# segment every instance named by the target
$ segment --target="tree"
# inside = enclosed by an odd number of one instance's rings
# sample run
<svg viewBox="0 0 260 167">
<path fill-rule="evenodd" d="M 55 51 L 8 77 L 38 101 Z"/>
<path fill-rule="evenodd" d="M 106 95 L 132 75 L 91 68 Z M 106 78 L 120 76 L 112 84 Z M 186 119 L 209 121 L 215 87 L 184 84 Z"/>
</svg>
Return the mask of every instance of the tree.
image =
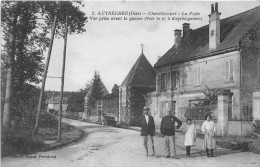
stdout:
<svg viewBox="0 0 260 167">
<path fill-rule="evenodd" d="M 73 92 L 68 98 L 68 110 L 72 112 L 83 112 L 84 110 L 84 99 L 86 95 L 86 92 L 82 91 L 84 90 L 80 90 L 76 92 Z"/>
<path fill-rule="evenodd" d="M 119 97 L 119 86 L 116 84 L 115 83 L 111 91 L 112 93 L 111 92 L 112 97 L 120 98 Z"/>
<path fill-rule="evenodd" d="M 207 90 L 203 92 L 205 96 L 205 99 L 201 100 L 198 98 L 197 98 L 199 101 L 200 102 L 194 105 L 196 106 L 205 106 L 216 105 L 218 100 L 218 91 L 219 93 L 220 89 L 211 89 L 206 85 L 205 84 L 206 89 Z"/>
<path fill-rule="evenodd" d="M 3 116 L 3 128 L 5 129 L 9 127 L 10 121 L 10 111 L 12 96 L 13 72 L 14 63 L 15 47 L 15 35 L 17 23 L 18 14 L 19 6 L 18 2 L 15 2 L 13 7 L 11 11 L 13 14 L 10 21 L 8 22 L 9 28 L 8 30 L 7 30 L 9 34 L 7 37 L 7 45 L 6 43 L 7 49 L 7 56 L 8 54 L 7 60 L 7 64 L 6 62 L 7 67 L 6 74 L 7 74 L 6 85 L 6 90 L 4 107 Z"/>
<path fill-rule="evenodd" d="M 1 86 L 2 90 L 6 90 L 6 92 L 1 92 L 2 99 L 7 99 L 0 102 L 6 106 L 3 110 L 5 111 L 3 116 L 5 121 L 10 122 L 9 118 L 10 113 L 15 114 L 21 110 L 12 109 L 12 113 L 10 110 L 10 103 L 16 104 L 16 106 L 22 105 L 24 102 L 28 101 L 28 97 L 24 96 L 22 92 L 26 84 L 38 84 L 41 80 L 42 72 L 44 68 L 42 61 L 44 58 L 43 54 L 49 46 L 50 42 L 48 35 L 50 32 L 50 28 L 54 20 L 57 5 L 55 1 L 2 1 L 1 12 L 2 16 L 1 20 L 1 24 L 3 31 L 3 38 L 5 42 L 1 51 L 1 74 L 5 74 L 1 76 Z M 79 10 L 80 2 L 60 2 L 59 15 L 57 22 L 56 37 L 63 36 L 63 30 L 65 21 L 63 16 L 65 11 L 70 14 L 69 30 L 69 34 L 80 33 L 85 32 L 84 26 L 87 20 L 86 14 Z"/>
<path fill-rule="evenodd" d="M 91 94 L 89 100 L 89 102 L 87 102 L 91 105 L 90 106 L 94 108 L 97 101 L 97 100 L 101 100 L 103 97 L 104 92 L 103 90 L 104 86 L 101 80 L 99 73 L 96 71 L 95 70 L 92 81 Z"/>
</svg>

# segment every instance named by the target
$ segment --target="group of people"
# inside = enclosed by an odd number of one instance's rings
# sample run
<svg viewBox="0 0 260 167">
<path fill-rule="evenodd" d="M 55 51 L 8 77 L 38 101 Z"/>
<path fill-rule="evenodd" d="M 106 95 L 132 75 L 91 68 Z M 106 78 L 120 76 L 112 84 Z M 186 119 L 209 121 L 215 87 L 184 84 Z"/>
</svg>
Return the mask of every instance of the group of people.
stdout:
<svg viewBox="0 0 260 167">
<path fill-rule="evenodd" d="M 165 140 L 165 154 L 166 154 L 165 158 L 170 158 L 172 153 L 172 158 L 176 158 L 175 137 L 175 129 L 179 129 L 182 125 L 182 123 L 177 117 L 173 116 L 171 110 L 167 111 L 167 115 L 162 118 L 160 127 L 160 131 Z M 144 114 L 140 117 L 139 122 L 141 126 L 141 135 L 143 138 L 143 143 L 146 153 L 145 155 L 148 156 L 148 138 L 149 136 L 152 146 L 152 152 L 151 156 L 155 156 L 155 152 L 154 141 L 153 136 L 155 136 L 155 125 L 153 117 L 149 113 L 149 108 L 144 106 L 143 111 Z M 216 131 L 215 125 L 210 114 L 205 115 L 205 121 L 203 122 L 201 130 L 205 134 L 204 138 L 203 147 L 206 151 L 208 157 L 214 157 L 213 150 L 216 149 L 216 144 L 214 136 Z M 191 118 L 187 118 L 186 122 L 185 135 L 184 145 L 186 148 L 186 157 L 191 157 L 190 151 L 192 146 L 196 146 L 196 130 L 193 123 Z"/>
</svg>

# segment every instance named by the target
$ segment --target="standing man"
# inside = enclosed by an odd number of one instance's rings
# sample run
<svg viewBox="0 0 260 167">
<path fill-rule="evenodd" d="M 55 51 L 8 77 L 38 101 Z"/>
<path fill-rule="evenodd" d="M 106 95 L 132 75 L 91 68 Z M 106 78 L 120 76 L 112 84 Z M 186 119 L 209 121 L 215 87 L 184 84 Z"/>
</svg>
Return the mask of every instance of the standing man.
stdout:
<svg viewBox="0 0 260 167">
<path fill-rule="evenodd" d="M 172 152 L 173 158 L 176 158 L 175 139 L 175 121 L 178 124 L 176 128 L 179 129 L 181 127 L 182 123 L 179 119 L 172 115 L 171 116 L 171 111 L 170 109 L 167 113 L 167 116 L 163 117 L 161 123 L 161 128 L 160 126 L 161 134 L 164 136 L 165 140 L 165 149 L 167 156 L 166 154 L 165 158 L 170 158 L 170 148 L 171 142 L 173 146 L 172 148 Z"/>
<path fill-rule="evenodd" d="M 148 146 L 147 144 L 148 140 L 148 136 L 150 136 L 150 138 L 152 145 L 152 149 L 153 151 L 152 156 L 156 155 L 155 154 L 154 143 L 153 137 L 155 134 L 155 127 L 154 120 L 152 116 L 148 115 L 149 109 L 148 107 L 144 107 L 143 110 L 143 115 L 140 117 L 138 122 L 140 123 L 141 127 L 141 136 L 143 136 L 143 144 L 146 152 L 146 156 L 148 156 Z"/>
</svg>

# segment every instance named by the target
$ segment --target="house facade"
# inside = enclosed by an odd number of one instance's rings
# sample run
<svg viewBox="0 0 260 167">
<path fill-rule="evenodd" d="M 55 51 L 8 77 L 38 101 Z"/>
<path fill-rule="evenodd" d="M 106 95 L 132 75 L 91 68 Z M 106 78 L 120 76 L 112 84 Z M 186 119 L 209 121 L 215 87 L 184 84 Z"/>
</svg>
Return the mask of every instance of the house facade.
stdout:
<svg viewBox="0 0 260 167">
<path fill-rule="evenodd" d="M 155 91 L 155 72 L 152 66 L 142 52 L 123 82 L 119 88 L 119 122 L 120 124 L 129 125 L 137 125 L 137 124 L 136 120 L 141 116 L 143 112 L 142 110 L 145 105 L 145 100 L 144 96 L 148 93 Z"/>
<path fill-rule="evenodd" d="M 218 3 L 211 6 L 211 12 L 209 15 L 209 25 L 204 26 L 193 30 L 190 29 L 190 24 L 186 23 L 183 24 L 182 30 L 175 30 L 175 44 L 169 51 L 162 56 L 154 66 L 156 73 L 156 91 L 148 94 L 148 104 L 152 109 L 152 115 L 158 127 L 162 117 L 166 115 L 167 110 L 172 109 L 175 115 L 183 121 L 187 118 L 186 111 L 191 108 L 205 98 L 205 93 L 208 89 L 215 90 L 227 90 L 229 93 L 227 99 L 228 108 L 227 113 L 230 129 L 229 134 L 241 134 L 248 128 L 250 128 L 250 123 L 253 119 L 252 106 L 252 102 L 253 90 L 260 86 L 260 6 L 248 11 L 224 19 L 220 19 L 221 14 L 218 10 Z M 233 124 L 232 121 L 244 121 L 244 129 L 239 131 L 232 131 Z M 213 115 L 214 119 L 218 125 L 218 108 L 215 106 L 206 106 Z M 194 117 L 199 127 L 205 117 L 203 113 L 198 117 Z M 204 109 L 202 109 L 193 112 L 200 112 Z M 193 113 L 193 115 L 199 115 L 199 113 Z"/>
<path fill-rule="evenodd" d="M 47 112 L 50 112 L 54 114 L 58 114 L 59 109 L 60 97 L 52 97 L 49 99 L 48 100 Z M 66 110 L 67 112 L 68 104 L 68 97 L 63 97 L 62 104 L 62 108 L 63 114 Z"/>
</svg>

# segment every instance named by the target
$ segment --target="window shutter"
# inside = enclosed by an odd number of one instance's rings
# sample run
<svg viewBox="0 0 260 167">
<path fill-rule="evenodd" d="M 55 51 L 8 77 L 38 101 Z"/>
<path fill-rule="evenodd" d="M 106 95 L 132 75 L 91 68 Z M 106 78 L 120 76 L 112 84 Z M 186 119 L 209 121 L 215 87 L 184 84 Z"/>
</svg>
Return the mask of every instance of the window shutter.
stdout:
<svg viewBox="0 0 260 167">
<path fill-rule="evenodd" d="M 225 61 L 225 81 L 228 82 L 229 80 L 229 61 Z"/>
<path fill-rule="evenodd" d="M 197 68 L 195 66 L 194 71 L 194 85 L 197 85 L 197 82 L 196 84 L 197 80 Z"/>
<path fill-rule="evenodd" d="M 234 61 L 232 60 L 230 60 L 230 69 L 229 78 L 229 82 L 233 82 L 234 78 L 233 79 L 234 69 Z"/>
<path fill-rule="evenodd" d="M 161 75 L 159 73 L 158 78 L 158 87 L 160 91 L 161 89 Z"/>
<path fill-rule="evenodd" d="M 198 77 L 198 80 L 197 85 L 201 85 L 201 80 L 200 76 L 201 78 L 200 71 L 200 67 L 198 67 L 197 71 L 198 75 L 197 79 Z"/>
<path fill-rule="evenodd" d="M 257 62 L 257 79 L 259 85 L 260 83 L 260 59 L 258 59 Z"/>
<path fill-rule="evenodd" d="M 176 88 L 176 71 L 173 71 L 172 74 L 172 87 L 175 88 Z"/>
</svg>

